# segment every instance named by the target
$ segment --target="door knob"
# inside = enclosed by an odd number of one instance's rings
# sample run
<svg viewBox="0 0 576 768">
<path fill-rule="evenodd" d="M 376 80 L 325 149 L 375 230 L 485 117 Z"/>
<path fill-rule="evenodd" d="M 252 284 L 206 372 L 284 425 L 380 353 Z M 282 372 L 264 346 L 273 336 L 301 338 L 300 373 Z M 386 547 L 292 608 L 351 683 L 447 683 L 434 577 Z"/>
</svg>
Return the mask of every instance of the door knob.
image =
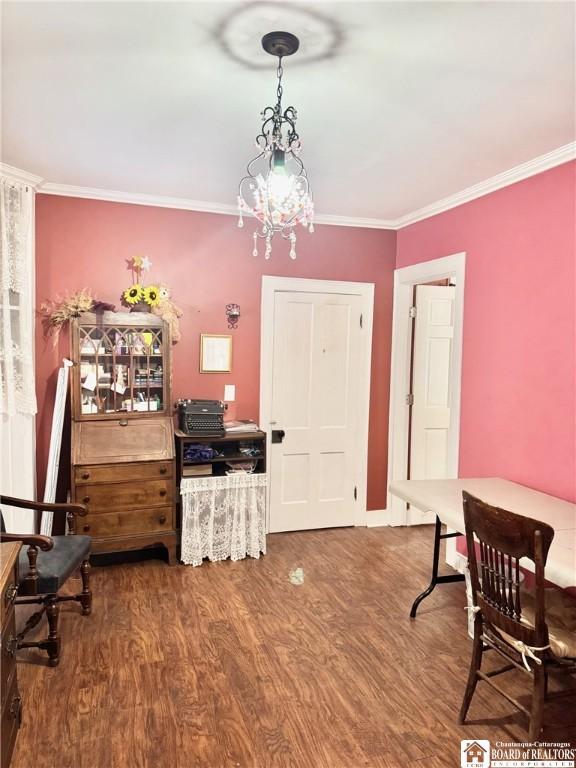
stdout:
<svg viewBox="0 0 576 768">
<path fill-rule="evenodd" d="M 272 437 L 271 441 L 273 444 L 282 443 L 285 436 L 285 431 L 283 430 L 272 430 Z"/>
</svg>

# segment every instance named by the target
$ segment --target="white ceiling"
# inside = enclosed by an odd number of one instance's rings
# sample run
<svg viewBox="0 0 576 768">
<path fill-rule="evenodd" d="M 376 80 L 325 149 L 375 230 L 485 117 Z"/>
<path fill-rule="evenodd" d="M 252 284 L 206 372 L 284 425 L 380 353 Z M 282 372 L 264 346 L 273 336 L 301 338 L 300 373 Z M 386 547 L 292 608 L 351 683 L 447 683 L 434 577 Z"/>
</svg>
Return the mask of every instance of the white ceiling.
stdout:
<svg viewBox="0 0 576 768">
<path fill-rule="evenodd" d="M 321 2 L 304 4 L 271 2 L 4 2 L 2 9 L 2 161 L 57 183 L 191 199 L 218 204 L 234 203 L 246 162 L 253 156 L 261 109 L 275 99 L 275 61 L 260 50 L 261 34 L 282 27 L 301 36 L 301 52 L 285 62 L 284 101 L 297 107 L 305 161 L 319 213 L 342 216 L 395 219 L 575 140 L 574 3 L 563 2 L 431 2 Z"/>
</svg>

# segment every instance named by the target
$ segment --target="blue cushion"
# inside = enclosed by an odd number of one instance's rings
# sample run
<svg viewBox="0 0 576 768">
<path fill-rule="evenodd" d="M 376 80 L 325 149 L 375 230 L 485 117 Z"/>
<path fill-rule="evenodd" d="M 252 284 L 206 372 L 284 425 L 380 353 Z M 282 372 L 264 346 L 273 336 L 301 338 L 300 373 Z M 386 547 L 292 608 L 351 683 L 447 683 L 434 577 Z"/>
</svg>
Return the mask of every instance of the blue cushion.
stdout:
<svg viewBox="0 0 576 768">
<path fill-rule="evenodd" d="M 91 537 L 78 535 L 53 536 L 54 546 L 50 551 L 44 552 L 39 549 L 37 561 L 38 576 L 37 589 L 38 594 L 48 594 L 57 593 L 69 576 L 89 555 L 91 544 Z M 19 556 L 19 578 L 21 582 L 29 574 L 29 561 L 27 555 L 27 547 L 23 547 Z"/>
</svg>

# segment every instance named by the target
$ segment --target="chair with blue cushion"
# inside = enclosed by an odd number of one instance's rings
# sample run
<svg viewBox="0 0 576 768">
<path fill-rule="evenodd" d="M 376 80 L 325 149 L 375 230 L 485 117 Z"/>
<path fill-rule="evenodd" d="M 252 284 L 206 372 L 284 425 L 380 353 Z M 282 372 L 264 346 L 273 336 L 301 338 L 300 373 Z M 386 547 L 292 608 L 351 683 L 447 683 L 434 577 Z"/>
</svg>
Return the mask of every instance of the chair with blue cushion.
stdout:
<svg viewBox="0 0 576 768">
<path fill-rule="evenodd" d="M 30 616 L 21 632 L 16 637 L 16 649 L 35 647 L 45 650 L 48 654 L 50 666 L 57 666 L 60 659 L 60 638 L 58 630 L 58 622 L 61 602 L 73 600 L 80 603 L 83 616 L 91 613 L 92 595 L 89 584 L 91 537 L 83 535 L 56 535 L 52 537 L 33 534 L 6 533 L 3 518 L 1 518 L 0 542 L 21 542 L 29 548 L 21 550 L 19 558 L 19 576 L 17 604 L 41 604 L 41 609 Z M 65 515 L 71 532 L 75 533 L 75 517 L 86 515 L 86 507 L 76 504 L 53 504 L 36 502 L 0 495 L 0 505 L 42 512 L 46 511 Z M 44 640 L 32 642 L 25 641 L 23 637 L 40 622 L 45 612 L 48 623 L 48 636 Z M 60 595 L 60 591 L 69 577 L 80 568 L 82 581 L 82 592 L 72 595 Z"/>
</svg>

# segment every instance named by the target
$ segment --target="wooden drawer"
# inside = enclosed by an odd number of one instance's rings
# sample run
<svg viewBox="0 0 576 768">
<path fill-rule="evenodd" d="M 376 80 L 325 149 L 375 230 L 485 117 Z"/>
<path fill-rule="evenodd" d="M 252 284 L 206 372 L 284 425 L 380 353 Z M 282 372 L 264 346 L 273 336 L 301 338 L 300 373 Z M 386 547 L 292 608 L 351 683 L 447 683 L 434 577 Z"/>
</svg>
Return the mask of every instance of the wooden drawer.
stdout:
<svg viewBox="0 0 576 768">
<path fill-rule="evenodd" d="M 174 448 L 173 425 L 171 417 L 149 417 L 138 419 L 126 419 L 95 421 L 73 422 L 72 464 L 79 465 L 126 463 L 126 462 L 171 460 L 174 456 Z"/>
<path fill-rule="evenodd" d="M 111 465 L 80 466 L 74 468 L 74 480 L 76 485 L 111 482 L 150 480 L 157 478 L 171 478 L 173 474 L 173 464 L 170 460 L 165 462 L 133 463 L 126 463 Z"/>
<path fill-rule="evenodd" d="M 106 538 L 173 530 L 173 507 L 160 507 L 152 510 L 146 509 L 133 510 L 122 512 L 93 515 L 89 515 L 82 520 L 78 533 L 86 533 L 95 538 Z"/>
<path fill-rule="evenodd" d="M 89 514 L 109 513 L 126 509 L 132 509 L 159 506 L 164 506 L 173 502 L 173 480 L 170 478 L 165 480 L 155 480 L 122 482 L 107 484 L 88 484 L 78 487 L 75 492 L 75 501 L 87 505 Z M 82 519 L 77 519 L 77 533 L 81 533 L 84 523 Z"/>
<path fill-rule="evenodd" d="M 21 720 L 21 699 L 18 690 L 16 676 L 14 676 L 4 698 L 1 718 L 0 731 L 2 735 L 1 744 L 1 768 L 7 768 L 10 761 Z"/>
<path fill-rule="evenodd" d="M 14 673 L 16 668 L 15 645 L 15 637 L 16 633 L 15 624 L 15 612 L 12 608 L 2 628 L 0 644 L 0 690 L 2 693 L 7 690 L 10 680 Z"/>
</svg>

